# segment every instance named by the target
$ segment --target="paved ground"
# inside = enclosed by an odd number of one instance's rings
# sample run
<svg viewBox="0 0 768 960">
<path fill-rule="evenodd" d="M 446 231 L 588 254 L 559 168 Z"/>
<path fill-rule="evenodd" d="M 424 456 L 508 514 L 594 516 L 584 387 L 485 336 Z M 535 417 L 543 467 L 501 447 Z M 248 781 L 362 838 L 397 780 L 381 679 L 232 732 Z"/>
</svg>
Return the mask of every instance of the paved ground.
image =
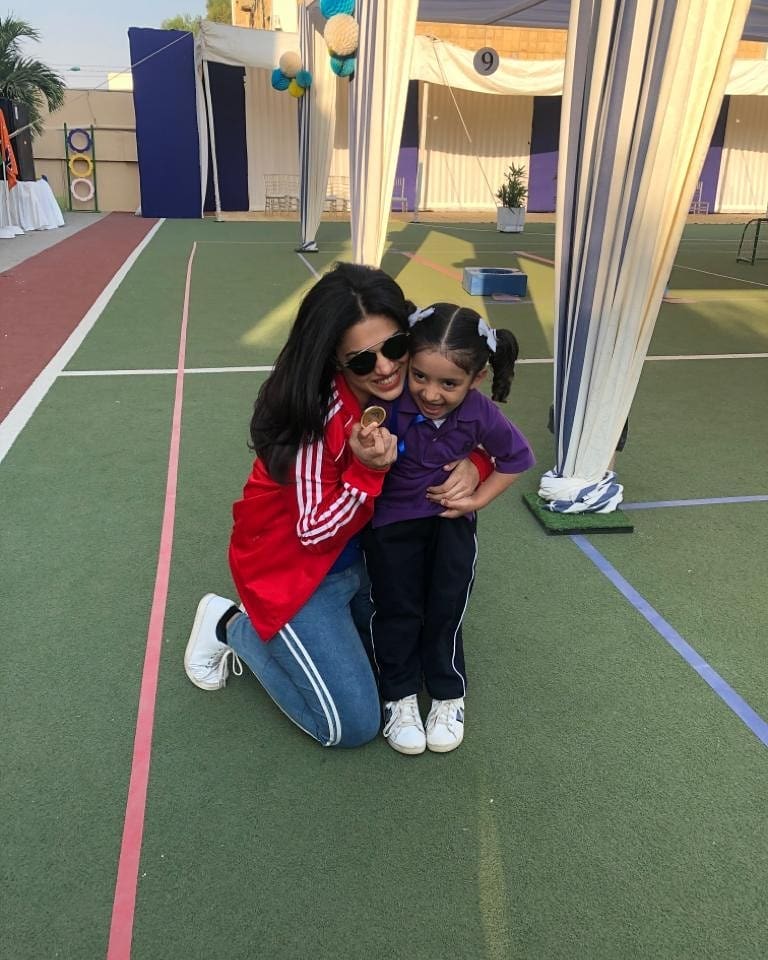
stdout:
<svg viewBox="0 0 768 960">
<path fill-rule="evenodd" d="M 106 216 L 106 213 L 81 212 L 64 212 L 65 226 L 51 230 L 30 231 L 12 239 L 0 239 L 0 273 L 12 268 L 27 259 L 53 246 Z"/>
</svg>

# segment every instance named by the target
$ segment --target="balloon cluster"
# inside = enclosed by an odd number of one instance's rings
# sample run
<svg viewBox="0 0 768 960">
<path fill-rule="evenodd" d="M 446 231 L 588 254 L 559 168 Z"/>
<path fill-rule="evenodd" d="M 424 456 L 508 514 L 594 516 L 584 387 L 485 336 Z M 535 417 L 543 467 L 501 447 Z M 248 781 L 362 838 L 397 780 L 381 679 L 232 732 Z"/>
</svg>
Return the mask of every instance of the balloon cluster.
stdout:
<svg viewBox="0 0 768 960">
<path fill-rule="evenodd" d="M 271 84 L 274 89 L 280 91 L 287 90 L 290 95 L 296 98 L 302 97 L 307 89 L 311 86 L 312 78 L 310 71 L 302 69 L 301 56 L 297 51 L 287 51 L 280 57 L 279 66 L 272 71 Z"/>
<path fill-rule="evenodd" d="M 357 51 L 359 39 L 359 28 L 354 16 L 354 0 L 321 0 L 320 7 L 321 14 L 327 19 L 324 31 L 324 38 L 330 54 L 330 65 L 333 72 L 340 77 L 353 77 L 356 61 L 355 55 Z"/>
</svg>

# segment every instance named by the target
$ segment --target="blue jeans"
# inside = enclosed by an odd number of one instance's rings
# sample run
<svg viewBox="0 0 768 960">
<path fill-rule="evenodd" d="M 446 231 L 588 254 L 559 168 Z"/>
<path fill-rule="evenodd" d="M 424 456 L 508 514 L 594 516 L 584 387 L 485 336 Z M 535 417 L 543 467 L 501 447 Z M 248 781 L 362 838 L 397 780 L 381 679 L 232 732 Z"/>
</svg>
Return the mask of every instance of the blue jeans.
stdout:
<svg viewBox="0 0 768 960">
<path fill-rule="evenodd" d="M 278 706 L 298 727 L 325 746 L 356 747 L 373 739 L 380 729 L 381 711 L 377 687 L 358 627 L 366 630 L 366 609 L 369 604 L 367 575 L 361 562 L 338 573 L 327 575 L 312 596 L 294 617 L 267 643 L 262 642 L 246 614 L 236 617 L 227 625 L 227 643 L 249 667 Z"/>
</svg>

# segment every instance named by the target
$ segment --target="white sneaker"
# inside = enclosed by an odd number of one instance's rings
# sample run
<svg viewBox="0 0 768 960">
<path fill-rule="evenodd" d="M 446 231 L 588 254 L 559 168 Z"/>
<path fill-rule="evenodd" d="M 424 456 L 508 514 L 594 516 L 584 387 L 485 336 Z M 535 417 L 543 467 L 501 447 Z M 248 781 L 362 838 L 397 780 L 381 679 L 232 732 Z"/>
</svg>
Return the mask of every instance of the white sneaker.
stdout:
<svg viewBox="0 0 768 960">
<path fill-rule="evenodd" d="M 448 752 L 453 750 L 461 744 L 464 734 L 464 702 L 463 698 L 444 700 L 433 700 L 426 724 L 426 742 L 429 749 L 434 752 Z"/>
<path fill-rule="evenodd" d="M 417 697 L 415 694 L 396 701 L 385 702 L 384 709 L 384 722 L 383 735 L 391 747 L 400 753 L 412 755 L 423 753 L 426 747 L 426 740 L 425 733 L 418 707 Z"/>
<path fill-rule="evenodd" d="M 229 673 L 229 660 L 231 656 L 233 673 L 238 676 L 242 674 L 242 665 L 235 651 L 227 645 L 218 641 L 216 634 L 216 627 L 220 619 L 234 604 L 228 599 L 212 594 L 206 594 L 198 604 L 195 618 L 184 656 L 184 666 L 188 677 L 193 684 L 204 690 L 218 690 L 225 686 Z"/>
</svg>

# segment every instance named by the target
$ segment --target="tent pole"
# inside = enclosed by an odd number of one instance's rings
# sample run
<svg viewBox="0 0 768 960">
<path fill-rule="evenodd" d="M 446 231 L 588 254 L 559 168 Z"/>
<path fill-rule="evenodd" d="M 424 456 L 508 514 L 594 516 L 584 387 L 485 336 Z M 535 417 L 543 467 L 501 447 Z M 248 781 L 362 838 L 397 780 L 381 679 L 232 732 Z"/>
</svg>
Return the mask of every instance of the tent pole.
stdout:
<svg viewBox="0 0 768 960">
<path fill-rule="evenodd" d="M 415 192 L 414 215 L 413 220 L 419 222 L 419 212 L 422 207 L 422 192 L 424 184 L 424 171 L 426 155 L 426 136 L 428 117 L 429 83 L 422 81 L 420 85 L 419 108 L 419 137 L 416 186 Z"/>
<path fill-rule="evenodd" d="M 216 220 L 221 222 L 221 208 L 216 148 L 210 82 L 208 64 L 208 60 L 203 60 L 203 65 L 205 80 L 205 88 L 209 137 L 213 172 L 213 180 L 216 214 Z"/>
</svg>

